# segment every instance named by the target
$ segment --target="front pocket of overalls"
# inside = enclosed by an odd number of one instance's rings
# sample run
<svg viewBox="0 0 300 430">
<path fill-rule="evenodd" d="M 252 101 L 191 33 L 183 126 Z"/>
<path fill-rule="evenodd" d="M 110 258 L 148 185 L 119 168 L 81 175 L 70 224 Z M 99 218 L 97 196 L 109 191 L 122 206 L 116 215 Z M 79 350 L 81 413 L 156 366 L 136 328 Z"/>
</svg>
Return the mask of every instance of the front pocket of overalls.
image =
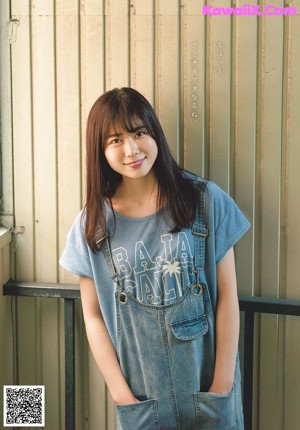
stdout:
<svg viewBox="0 0 300 430">
<path fill-rule="evenodd" d="M 159 421 L 158 416 L 157 401 L 152 399 L 153 400 L 147 400 L 137 403 L 122 405 L 116 405 L 117 413 L 120 425 L 122 430 L 152 430 L 159 429 Z"/>
<path fill-rule="evenodd" d="M 207 333 L 208 329 L 208 324 L 207 319 L 205 314 L 198 316 L 187 319 L 174 322 L 170 324 L 173 333 L 176 338 L 183 341 L 187 341 L 195 339 L 200 337 Z"/>
<path fill-rule="evenodd" d="M 215 393 L 202 392 L 194 393 L 194 398 L 197 420 L 197 430 L 231 430 L 236 429 L 237 421 L 236 404 L 235 385 L 232 389 L 227 395 L 222 395 Z"/>
</svg>

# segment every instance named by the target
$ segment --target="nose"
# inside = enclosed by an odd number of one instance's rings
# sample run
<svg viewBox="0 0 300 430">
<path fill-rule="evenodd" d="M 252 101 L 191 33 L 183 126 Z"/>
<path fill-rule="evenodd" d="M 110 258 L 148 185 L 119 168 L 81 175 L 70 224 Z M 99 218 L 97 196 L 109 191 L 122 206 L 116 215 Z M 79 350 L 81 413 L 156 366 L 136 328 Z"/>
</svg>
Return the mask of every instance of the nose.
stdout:
<svg viewBox="0 0 300 430">
<path fill-rule="evenodd" d="M 130 137 L 129 137 L 125 139 L 124 144 L 124 152 L 126 157 L 131 157 L 138 154 L 139 152 L 139 148 L 134 138 Z"/>
</svg>

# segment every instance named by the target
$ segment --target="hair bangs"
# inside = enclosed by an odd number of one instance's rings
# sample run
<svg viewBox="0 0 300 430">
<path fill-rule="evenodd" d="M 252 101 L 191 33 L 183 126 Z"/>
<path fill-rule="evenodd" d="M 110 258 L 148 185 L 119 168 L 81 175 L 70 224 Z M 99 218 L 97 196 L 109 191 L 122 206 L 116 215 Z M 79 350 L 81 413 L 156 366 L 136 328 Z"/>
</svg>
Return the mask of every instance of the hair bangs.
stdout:
<svg viewBox="0 0 300 430">
<path fill-rule="evenodd" d="M 106 140 L 110 133 L 117 133 L 121 130 L 124 130 L 129 133 L 133 132 L 140 127 L 145 127 L 152 138 L 156 138 L 151 119 L 147 114 L 148 106 L 144 106 L 143 100 L 135 97 L 135 94 L 126 94 L 126 96 L 118 94 L 118 97 L 114 100 L 107 113 L 105 120 L 105 124 L 103 124 L 103 132 L 105 129 L 106 135 L 102 137 Z"/>
</svg>

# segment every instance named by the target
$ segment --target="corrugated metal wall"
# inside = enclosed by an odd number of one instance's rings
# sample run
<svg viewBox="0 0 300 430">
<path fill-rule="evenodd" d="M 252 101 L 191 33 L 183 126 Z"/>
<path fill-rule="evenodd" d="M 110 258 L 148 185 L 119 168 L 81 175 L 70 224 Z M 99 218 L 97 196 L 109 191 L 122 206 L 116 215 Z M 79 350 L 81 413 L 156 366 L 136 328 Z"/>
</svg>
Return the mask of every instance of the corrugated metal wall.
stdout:
<svg viewBox="0 0 300 430">
<path fill-rule="evenodd" d="M 87 114 L 94 100 L 107 89 L 117 86 L 133 86 L 142 92 L 153 104 L 161 120 L 171 147 L 179 162 L 187 168 L 215 181 L 232 195 L 251 221 L 253 227 L 236 249 L 240 293 L 300 299 L 298 266 L 300 258 L 299 196 L 300 136 L 300 16 L 280 16 L 204 17 L 202 13 L 203 0 L 2 0 L 1 19 L 5 27 L 3 45 L 8 61 L 1 65 L 4 78 L 2 100 L 6 104 L 1 118 L 4 129 L 3 154 L 6 165 L 4 210 L 15 213 L 15 265 L 12 269 L 17 279 L 56 282 L 77 282 L 76 278 L 59 268 L 58 263 L 70 224 L 84 202 L 84 139 Z M 280 318 L 269 316 L 257 321 L 257 336 L 254 428 L 258 430 L 298 430 L 300 426 L 299 398 L 300 394 L 300 321 L 295 318 Z M 46 426 L 48 430 L 63 430 L 63 308 L 58 300 L 21 298 L 17 304 L 18 338 L 18 384 L 44 383 L 47 391 Z M 113 408 L 87 348 L 79 303 L 77 314 L 77 430 L 114 429 Z M 214 0 L 213 6 L 232 6 L 229 0 Z M 274 6 L 283 7 L 287 2 L 273 0 Z M 8 214 L 2 221 L 10 224 Z M 12 129 L 8 128 L 12 114 Z M 245 2 L 237 1 L 237 7 Z"/>
</svg>

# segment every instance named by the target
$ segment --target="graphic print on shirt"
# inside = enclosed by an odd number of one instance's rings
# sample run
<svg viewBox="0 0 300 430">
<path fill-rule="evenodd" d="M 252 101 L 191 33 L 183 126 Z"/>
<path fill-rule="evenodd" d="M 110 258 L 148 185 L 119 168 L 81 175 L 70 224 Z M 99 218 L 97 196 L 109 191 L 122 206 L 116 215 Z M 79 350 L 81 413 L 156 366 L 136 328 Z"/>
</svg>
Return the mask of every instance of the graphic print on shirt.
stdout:
<svg viewBox="0 0 300 430">
<path fill-rule="evenodd" d="M 120 284 L 125 290 L 130 292 L 141 302 L 156 305 L 164 305 L 169 304 L 181 297 L 187 286 L 192 282 L 194 277 L 193 270 L 193 256 L 187 234 L 183 231 L 179 232 L 160 235 L 160 244 L 155 250 L 154 256 L 143 241 L 137 241 L 133 246 L 134 251 L 129 250 L 124 247 L 119 247 L 112 250 L 113 259 L 120 278 Z"/>
</svg>

